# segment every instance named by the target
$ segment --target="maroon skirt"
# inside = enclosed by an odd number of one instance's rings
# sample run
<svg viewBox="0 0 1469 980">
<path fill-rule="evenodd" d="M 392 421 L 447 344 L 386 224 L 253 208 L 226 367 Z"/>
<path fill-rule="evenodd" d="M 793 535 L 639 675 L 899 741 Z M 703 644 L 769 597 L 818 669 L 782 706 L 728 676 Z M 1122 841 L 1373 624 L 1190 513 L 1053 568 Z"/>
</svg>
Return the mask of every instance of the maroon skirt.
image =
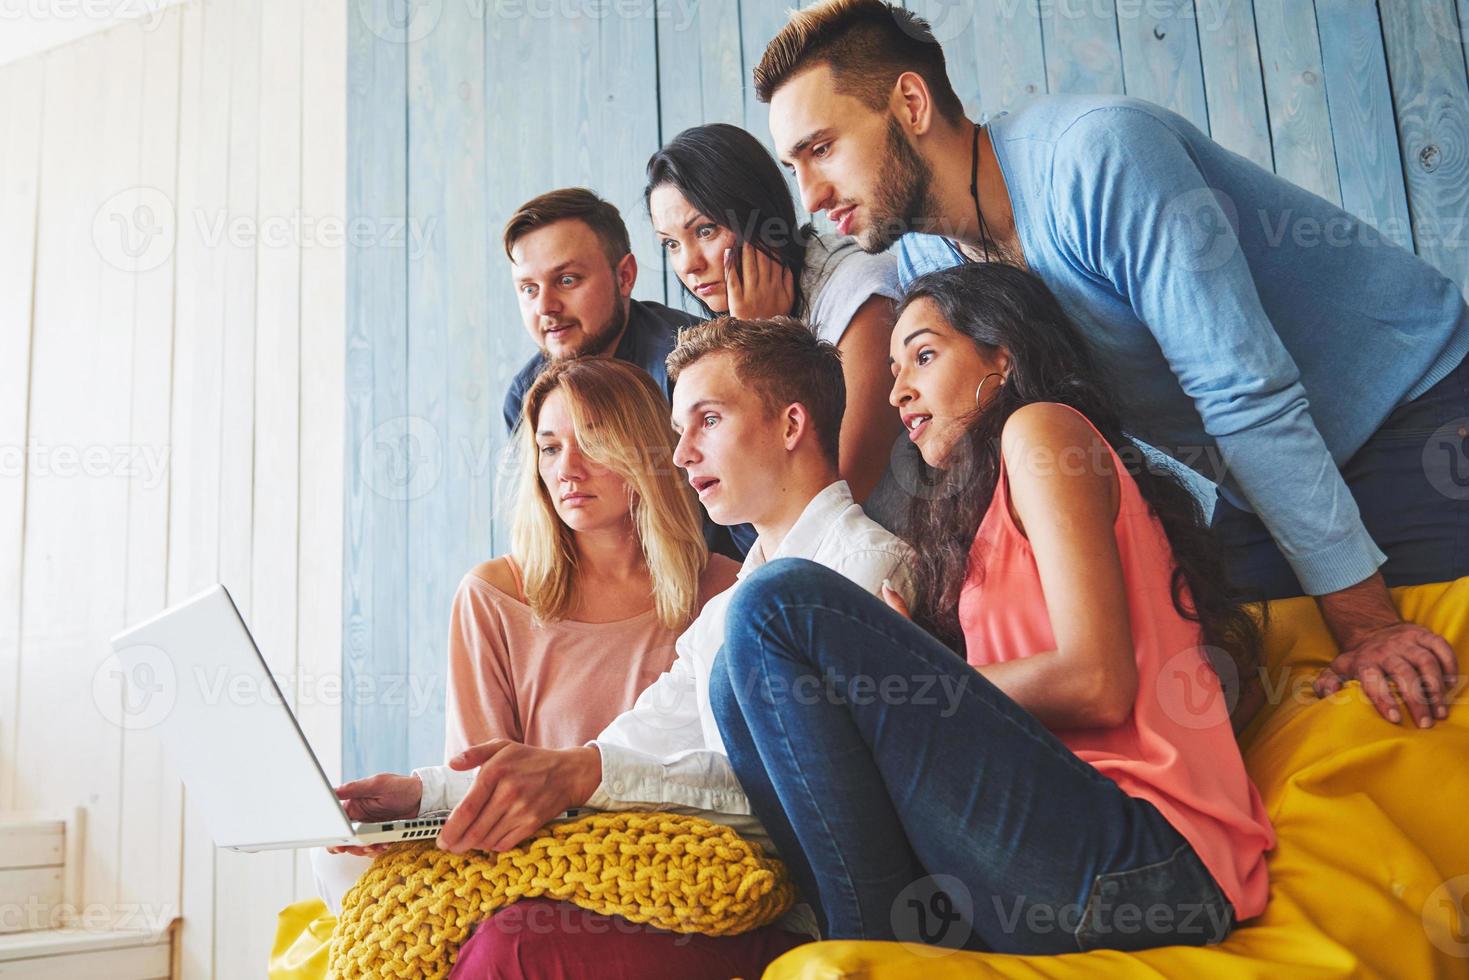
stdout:
<svg viewBox="0 0 1469 980">
<path fill-rule="evenodd" d="M 450 980 L 508 980 L 521 977 L 539 980 L 729 980 L 734 977 L 757 980 L 771 961 L 810 938 L 770 925 L 737 936 L 721 937 L 675 933 L 583 910 L 572 904 L 546 899 L 523 899 L 481 923 L 461 949 Z"/>
</svg>

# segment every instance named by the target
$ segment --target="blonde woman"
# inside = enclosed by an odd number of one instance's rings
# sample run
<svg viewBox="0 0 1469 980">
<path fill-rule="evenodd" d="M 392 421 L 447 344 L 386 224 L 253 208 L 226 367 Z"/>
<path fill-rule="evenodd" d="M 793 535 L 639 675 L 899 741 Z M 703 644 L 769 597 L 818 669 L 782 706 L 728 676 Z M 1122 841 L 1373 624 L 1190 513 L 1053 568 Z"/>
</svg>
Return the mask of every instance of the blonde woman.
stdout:
<svg viewBox="0 0 1469 980">
<path fill-rule="evenodd" d="M 675 640 L 709 598 L 734 584 L 738 564 L 707 550 L 694 493 L 671 461 L 674 440 L 666 398 L 649 375 L 635 365 L 609 358 L 584 358 L 551 363 L 526 392 L 523 421 L 514 434 L 519 460 L 510 553 L 481 564 L 464 575 L 453 600 L 449 632 L 446 759 L 475 744 L 500 737 L 538 747 L 574 747 L 592 740 L 675 660 Z M 346 783 L 337 790 L 353 820 L 378 821 L 449 808 L 466 792 L 475 775 L 432 765 L 407 776 L 385 773 Z M 342 896 L 366 867 L 373 848 L 346 848 L 354 857 L 319 857 L 314 861 L 320 891 L 336 912 Z"/>
</svg>

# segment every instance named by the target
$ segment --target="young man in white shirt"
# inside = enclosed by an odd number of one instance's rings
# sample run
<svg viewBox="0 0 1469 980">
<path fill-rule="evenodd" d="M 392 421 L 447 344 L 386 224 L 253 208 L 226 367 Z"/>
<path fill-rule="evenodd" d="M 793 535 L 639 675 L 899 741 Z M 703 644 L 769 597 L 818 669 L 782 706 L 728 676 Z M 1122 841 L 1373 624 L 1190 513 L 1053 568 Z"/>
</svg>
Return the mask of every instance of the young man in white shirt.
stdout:
<svg viewBox="0 0 1469 980">
<path fill-rule="evenodd" d="M 673 426 L 680 436 L 674 456 L 712 518 L 720 524 L 752 523 L 760 533 L 739 574 L 741 579 L 776 557 L 802 557 L 834 569 L 876 595 L 887 579 L 906 600 L 911 551 L 896 537 L 865 516 L 837 472 L 838 440 L 845 397 L 839 354 L 795 319 L 754 320 L 717 319 L 683 331 L 667 365 L 674 381 Z M 684 810 L 703 813 L 770 847 L 728 762 L 709 700 L 709 678 L 724 635 L 724 614 L 738 585 L 711 599 L 678 641 L 676 663 L 590 745 L 569 749 L 542 749 L 498 739 L 471 747 L 446 766 L 414 770 L 422 785 L 420 812 L 455 807 L 438 840 L 449 851 L 508 850 L 565 810 L 581 807 L 609 810 Z"/>
</svg>

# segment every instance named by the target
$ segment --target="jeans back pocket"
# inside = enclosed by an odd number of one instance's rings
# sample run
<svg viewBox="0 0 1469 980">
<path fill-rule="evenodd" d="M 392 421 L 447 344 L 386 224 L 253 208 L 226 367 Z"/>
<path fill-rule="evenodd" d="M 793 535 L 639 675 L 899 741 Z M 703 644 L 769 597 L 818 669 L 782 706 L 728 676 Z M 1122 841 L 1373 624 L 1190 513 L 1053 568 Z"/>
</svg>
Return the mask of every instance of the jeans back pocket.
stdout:
<svg viewBox="0 0 1469 980">
<path fill-rule="evenodd" d="M 1083 951 L 1102 948 L 1133 951 L 1168 945 L 1204 945 L 1218 942 L 1227 936 L 1234 924 L 1234 908 L 1191 847 L 1186 841 L 1164 860 L 1123 871 L 1096 875 L 1076 931 L 1077 946 Z"/>
</svg>

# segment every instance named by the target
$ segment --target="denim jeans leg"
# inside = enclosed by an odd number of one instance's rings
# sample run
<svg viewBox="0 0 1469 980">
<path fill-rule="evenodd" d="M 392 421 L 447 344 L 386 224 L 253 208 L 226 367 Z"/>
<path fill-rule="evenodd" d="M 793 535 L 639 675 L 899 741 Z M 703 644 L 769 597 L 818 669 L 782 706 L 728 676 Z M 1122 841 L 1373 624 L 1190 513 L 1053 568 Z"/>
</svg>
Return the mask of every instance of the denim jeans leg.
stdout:
<svg viewBox="0 0 1469 980">
<path fill-rule="evenodd" d="M 1380 569 L 1388 587 L 1450 581 L 1469 574 L 1469 361 L 1465 361 L 1418 398 L 1394 410 L 1373 435 L 1342 467 L 1342 473 L 1358 504 L 1364 524 L 1388 559 Z"/>
<path fill-rule="evenodd" d="M 923 876 L 922 867 L 903 836 L 903 829 L 875 773 L 853 762 L 841 791 L 870 803 L 861 822 L 841 828 L 807 825 L 800 834 L 790 822 L 769 773 L 778 772 L 794 777 L 784 781 L 785 793 L 802 793 L 806 802 L 805 812 L 819 814 L 823 811 L 815 788 L 800 783 L 797 756 L 812 751 L 812 746 L 785 740 L 764 740 L 758 747 L 748 725 L 747 712 L 769 719 L 787 710 L 786 695 L 771 691 L 760 671 L 730 670 L 730 660 L 721 649 L 711 685 L 711 699 L 731 763 L 757 815 L 783 856 L 794 856 L 786 862 L 804 896 L 815 909 L 825 938 L 853 937 L 890 938 L 890 909 L 885 901 L 875 908 L 864 904 L 863 897 L 897 892 Z M 821 747 L 851 757 L 861 751 L 851 739 L 843 745 Z M 812 866 L 841 867 L 843 873 L 819 881 Z M 859 862 L 848 863 L 853 855 L 862 855 Z M 801 697 L 820 697 L 814 692 Z"/>
<path fill-rule="evenodd" d="M 1216 493 L 1211 528 L 1219 543 L 1230 584 L 1244 600 L 1252 602 L 1280 599 L 1303 595 L 1305 591 L 1268 529 L 1258 516 L 1235 506 L 1221 494 Z"/>
<path fill-rule="evenodd" d="M 1019 953 L 1075 952 L 1091 942 L 1122 947 L 1212 941 L 1213 933 L 1121 935 L 1084 924 L 1084 911 L 1097 908 L 1095 889 L 1125 882 L 1101 877 L 1153 868 L 1123 900 L 1142 894 L 1148 903 L 1197 904 L 1221 899 L 1214 879 L 1173 872 L 1185 868 L 1193 850 L 1149 802 L 1131 797 L 1068 749 L 1037 720 L 937 640 L 846 578 L 813 562 L 781 558 L 742 581 L 729 607 L 722 658 L 729 688 L 722 697 L 735 701 L 749 737 L 735 770 L 756 791 L 751 800 L 768 829 L 784 820 L 806 859 L 831 938 L 933 940 L 935 922 L 947 922 L 941 944 Z M 902 853 L 904 841 L 920 864 L 916 870 Z"/>
<path fill-rule="evenodd" d="M 722 651 L 716 658 L 711 675 L 710 701 L 730 762 L 755 812 L 775 846 L 803 900 L 812 907 L 824 937 L 832 935 L 821 901 L 821 893 L 803 845 L 781 806 L 766 767 L 780 765 L 780 758 L 764 759 L 755 744 L 739 705 Z M 905 883 L 923 875 L 921 867 L 904 840 L 889 838 L 883 849 L 899 864 L 894 874 Z"/>
</svg>

